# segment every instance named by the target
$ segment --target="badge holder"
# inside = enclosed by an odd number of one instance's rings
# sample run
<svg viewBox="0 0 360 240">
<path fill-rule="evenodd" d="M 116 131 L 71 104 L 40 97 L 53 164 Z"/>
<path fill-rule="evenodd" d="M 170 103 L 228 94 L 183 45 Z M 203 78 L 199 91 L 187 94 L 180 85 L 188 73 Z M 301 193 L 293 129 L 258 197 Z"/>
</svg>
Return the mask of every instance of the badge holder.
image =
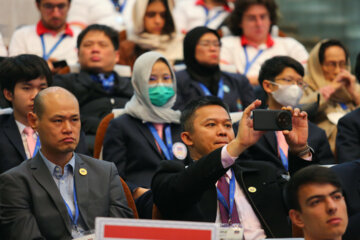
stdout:
<svg viewBox="0 0 360 240">
<path fill-rule="evenodd" d="M 219 230 L 219 239 L 222 240 L 243 240 L 243 235 L 244 231 L 240 224 L 221 224 Z"/>
</svg>

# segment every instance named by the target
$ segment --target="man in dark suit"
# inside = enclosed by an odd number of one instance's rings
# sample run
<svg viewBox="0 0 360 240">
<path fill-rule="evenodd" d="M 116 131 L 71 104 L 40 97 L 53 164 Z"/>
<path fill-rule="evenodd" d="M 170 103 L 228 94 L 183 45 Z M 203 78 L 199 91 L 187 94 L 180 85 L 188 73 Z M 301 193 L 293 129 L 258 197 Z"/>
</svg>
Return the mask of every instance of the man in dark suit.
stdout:
<svg viewBox="0 0 360 240">
<path fill-rule="evenodd" d="M 33 131 L 29 133 L 24 129 L 30 129 L 27 117 L 28 112 L 33 111 L 33 102 L 35 97 L 38 92 L 48 87 L 52 82 L 52 76 L 47 64 L 43 59 L 37 56 L 24 54 L 14 57 L 8 58 L 2 61 L 0 68 L 0 75 L 1 89 L 4 95 L 5 99 L 9 102 L 13 109 L 13 114 L 5 114 L 0 116 L 0 156 L 2 156 L 0 160 L 0 173 L 4 172 L 9 169 L 18 165 L 25 160 L 34 155 L 34 150 L 28 146 L 27 138 L 27 134 L 36 141 L 37 135 Z M 86 145 L 83 137 L 81 142 L 78 146 L 75 152 L 83 153 L 87 153 Z"/>
<path fill-rule="evenodd" d="M 291 229 L 287 216 L 287 210 L 283 200 L 282 186 L 286 183 L 286 179 L 276 172 L 276 168 L 269 162 L 236 160 L 248 147 L 257 142 L 264 132 L 254 131 L 252 127 L 251 111 L 260 105 L 261 101 L 257 100 L 247 107 L 239 124 L 239 130 L 235 138 L 228 109 L 220 99 L 213 97 L 205 97 L 189 103 L 181 114 L 181 121 L 184 131 L 181 135 L 182 140 L 188 147 L 191 157 L 195 162 L 189 166 L 185 166 L 182 162 L 174 161 L 162 161 L 160 166 L 152 181 L 152 189 L 155 203 L 165 219 L 231 223 L 240 223 L 244 230 L 245 239 L 262 239 L 268 237 L 291 237 Z M 293 131 L 284 131 L 292 152 L 302 158 L 311 158 L 312 154 L 307 145 L 307 114 L 296 109 L 293 112 Z M 311 161 L 296 159 L 305 163 L 293 162 L 291 171 L 295 171 L 298 165 L 311 164 Z M 231 184 L 223 187 L 225 181 Z M 235 206 L 229 207 L 233 201 Z M 227 193 L 221 191 L 228 189 Z"/>
<path fill-rule="evenodd" d="M 74 73 L 63 75 L 55 75 L 53 85 L 64 87 L 75 95 L 79 101 L 80 107 L 82 127 L 86 134 L 95 135 L 98 126 L 102 118 L 112 111 L 115 108 L 122 108 L 133 94 L 133 89 L 129 78 L 125 78 L 120 76 L 114 71 L 114 67 L 119 58 L 119 42 L 118 33 L 113 29 L 107 26 L 94 24 L 89 26 L 81 32 L 78 37 L 77 44 L 79 61 L 81 70 L 80 73 Z"/>
<path fill-rule="evenodd" d="M 128 207 L 122 186 L 114 164 L 94 159 L 74 152 L 79 141 L 80 131 L 80 121 L 79 106 L 75 97 L 68 91 L 59 87 L 51 87 L 40 92 L 34 100 L 34 112 L 28 113 L 28 119 L 31 127 L 38 132 L 41 143 L 41 148 L 35 157 L 24 162 L 20 165 L 0 175 L 0 235 L 2 239 L 71 239 L 82 235 L 87 231 L 94 229 L 95 217 L 101 216 L 133 218 L 132 212 Z"/>
<path fill-rule="evenodd" d="M 302 94 L 303 89 L 306 85 L 303 80 L 304 73 L 304 69 L 300 63 L 290 57 L 282 56 L 278 56 L 265 61 L 260 70 L 259 79 L 260 84 L 267 95 L 267 104 L 269 109 L 274 110 L 279 110 L 283 107 L 291 106 L 293 107 L 297 106 Z M 289 172 L 289 166 L 294 158 L 297 163 L 302 161 L 296 161 L 298 157 L 289 150 L 288 144 L 281 131 L 268 131 L 260 138 L 258 142 L 249 148 L 245 153 L 240 156 L 241 159 L 252 160 L 268 161 L 272 163 L 278 168 L 279 172 Z M 316 153 L 311 160 L 313 163 L 322 164 L 334 164 L 334 159 L 325 132 L 314 124 L 308 121 L 308 136 L 307 143 Z"/>
</svg>

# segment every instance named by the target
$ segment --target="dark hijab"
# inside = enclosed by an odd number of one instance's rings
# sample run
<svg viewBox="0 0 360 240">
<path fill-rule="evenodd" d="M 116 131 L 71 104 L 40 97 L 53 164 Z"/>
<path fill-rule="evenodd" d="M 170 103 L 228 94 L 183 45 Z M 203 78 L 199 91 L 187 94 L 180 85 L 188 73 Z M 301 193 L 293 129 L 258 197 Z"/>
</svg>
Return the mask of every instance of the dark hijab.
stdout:
<svg viewBox="0 0 360 240">
<path fill-rule="evenodd" d="M 213 95 L 217 96 L 218 87 L 218 83 L 220 79 L 221 75 L 219 65 L 214 65 L 212 66 L 200 64 L 195 57 L 195 50 L 199 40 L 204 34 L 209 33 L 213 33 L 217 37 L 220 43 L 220 37 L 216 31 L 208 28 L 200 26 L 202 27 L 197 27 L 193 29 L 187 33 L 184 39 L 184 61 L 187 67 L 187 71 L 193 80 L 197 81 L 205 85 Z"/>
</svg>

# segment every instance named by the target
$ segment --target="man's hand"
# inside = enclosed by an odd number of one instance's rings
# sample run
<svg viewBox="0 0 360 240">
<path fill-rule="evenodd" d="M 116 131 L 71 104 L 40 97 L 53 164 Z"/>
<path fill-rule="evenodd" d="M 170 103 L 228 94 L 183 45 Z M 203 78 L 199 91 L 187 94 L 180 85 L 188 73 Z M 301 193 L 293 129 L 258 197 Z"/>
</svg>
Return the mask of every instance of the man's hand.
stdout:
<svg viewBox="0 0 360 240">
<path fill-rule="evenodd" d="M 307 113 L 304 111 L 300 112 L 300 109 L 296 108 L 294 110 L 290 107 L 285 107 L 281 108 L 284 110 L 288 110 L 292 112 L 292 131 L 284 130 L 283 133 L 287 142 L 289 146 L 289 150 L 292 152 L 298 152 L 302 150 L 307 147 L 308 133 L 308 124 Z"/>
</svg>

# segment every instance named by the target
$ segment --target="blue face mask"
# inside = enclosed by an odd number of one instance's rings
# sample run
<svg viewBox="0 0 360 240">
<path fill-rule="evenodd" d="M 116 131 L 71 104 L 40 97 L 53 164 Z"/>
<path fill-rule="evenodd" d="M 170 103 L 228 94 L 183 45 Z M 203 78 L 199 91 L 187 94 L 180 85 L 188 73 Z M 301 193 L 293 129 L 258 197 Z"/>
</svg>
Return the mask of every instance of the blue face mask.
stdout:
<svg viewBox="0 0 360 240">
<path fill-rule="evenodd" d="M 153 87 L 149 87 L 149 95 L 151 103 L 156 106 L 162 106 L 168 102 L 170 98 L 174 96 L 175 93 L 174 92 L 173 88 L 169 86 L 157 85 Z"/>
</svg>

